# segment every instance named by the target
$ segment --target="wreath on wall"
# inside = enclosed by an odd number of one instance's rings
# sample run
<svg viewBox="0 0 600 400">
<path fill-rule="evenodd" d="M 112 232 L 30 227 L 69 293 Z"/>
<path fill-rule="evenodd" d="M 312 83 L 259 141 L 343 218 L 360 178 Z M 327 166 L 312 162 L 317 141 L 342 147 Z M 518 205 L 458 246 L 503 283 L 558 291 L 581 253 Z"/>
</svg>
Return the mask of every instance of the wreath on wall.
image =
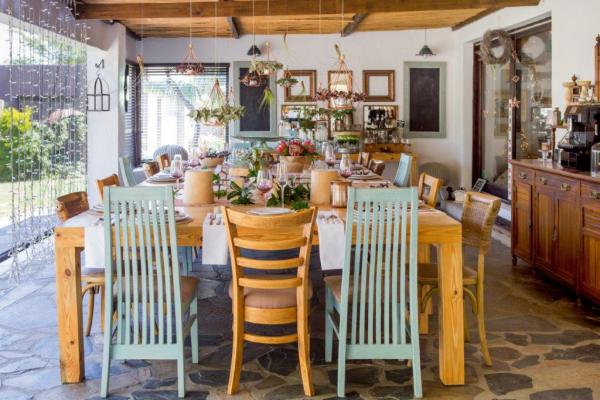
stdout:
<svg viewBox="0 0 600 400">
<path fill-rule="evenodd" d="M 490 30 L 486 31 L 483 37 L 478 55 L 479 55 L 482 62 L 489 65 L 506 64 L 510 59 L 510 58 L 515 56 L 514 46 L 511 38 L 507 31 L 500 29 L 495 30 Z M 497 40 L 499 45 L 504 49 L 500 55 L 496 55 L 494 51 L 494 40 Z"/>
</svg>

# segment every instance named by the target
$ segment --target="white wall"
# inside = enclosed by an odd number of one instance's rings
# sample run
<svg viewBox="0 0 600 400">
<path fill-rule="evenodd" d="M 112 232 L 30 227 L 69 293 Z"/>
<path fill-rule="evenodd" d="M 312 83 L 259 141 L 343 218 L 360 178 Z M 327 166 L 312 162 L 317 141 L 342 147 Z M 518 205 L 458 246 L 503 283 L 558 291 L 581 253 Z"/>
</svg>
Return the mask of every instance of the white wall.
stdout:
<svg viewBox="0 0 600 400">
<path fill-rule="evenodd" d="M 375 104 L 395 104 L 399 106 L 400 119 L 403 119 L 403 62 L 408 61 L 424 61 L 422 57 L 415 56 L 424 42 L 423 31 L 397 31 L 393 32 L 357 32 L 343 39 L 338 35 L 290 35 L 287 40 L 289 51 L 284 48 L 282 36 L 257 36 L 257 44 L 262 45 L 267 40 L 271 41 L 273 58 L 283 63 L 291 69 L 317 69 L 317 85 L 327 86 L 327 70 L 335 70 L 337 60 L 333 44 L 339 44 L 346 57 L 349 68 L 353 71 L 355 89 L 362 90 L 362 71 L 369 69 L 394 69 L 396 73 L 396 101 L 392 103 L 371 103 Z M 458 105 L 456 101 L 457 81 L 451 78 L 457 74 L 456 65 L 457 47 L 449 28 L 428 31 L 428 42 L 438 56 L 428 58 L 427 61 L 447 61 L 447 139 L 413 139 L 413 149 L 419 156 L 419 162 L 436 161 L 444 163 L 452 169 L 453 185 L 459 183 L 460 175 L 461 134 L 455 129 L 458 123 Z M 186 49 L 188 38 L 180 39 L 144 39 L 144 59 L 146 63 L 176 63 L 180 62 Z M 216 61 L 229 63 L 251 59 L 246 54 L 252 42 L 252 38 L 250 34 L 239 39 L 217 39 L 218 48 Z M 194 39 L 194 46 L 202 62 L 215 62 L 214 39 Z M 284 99 L 283 88 L 278 88 L 278 110 Z M 362 123 L 362 106 L 355 113 L 355 122 Z"/>
<path fill-rule="evenodd" d="M 125 28 L 119 24 L 109 25 L 99 21 L 91 23 L 90 38 L 88 49 L 88 81 L 92 82 L 96 77 L 96 69 L 94 65 L 104 58 L 105 68 L 102 73 L 102 77 L 107 81 L 110 89 L 111 103 L 110 112 L 88 112 L 88 191 L 91 205 L 100 201 L 99 195 L 96 185 L 96 180 L 118 172 L 118 157 L 123 154 L 124 144 L 124 117 L 123 84 L 125 68 Z"/>
</svg>

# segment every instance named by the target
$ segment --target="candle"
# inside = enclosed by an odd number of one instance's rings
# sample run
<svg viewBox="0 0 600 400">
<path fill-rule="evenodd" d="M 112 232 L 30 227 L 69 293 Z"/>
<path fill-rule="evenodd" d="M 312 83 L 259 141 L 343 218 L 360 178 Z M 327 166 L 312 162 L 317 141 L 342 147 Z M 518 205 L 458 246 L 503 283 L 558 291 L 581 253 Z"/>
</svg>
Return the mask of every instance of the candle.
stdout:
<svg viewBox="0 0 600 400">
<path fill-rule="evenodd" d="M 318 205 L 325 205 L 330 204 L 331 190 L 331 182 L 339 179 L 339 174 L 337 170 L 313 169 L 311 172 L 311 188 L 310 199 L 313 204 Z"/>
<path fill-rule="evenodd" d="M 183 201 L 185 205 L 197 205 L 210 204 L 214 203 L 213 184 L 212 180 L 213 176 L 213 170 L 209 169 L 203 170 L 188 170 L 185 174 L 185 181 L 183 193 Z"/>
</svg>

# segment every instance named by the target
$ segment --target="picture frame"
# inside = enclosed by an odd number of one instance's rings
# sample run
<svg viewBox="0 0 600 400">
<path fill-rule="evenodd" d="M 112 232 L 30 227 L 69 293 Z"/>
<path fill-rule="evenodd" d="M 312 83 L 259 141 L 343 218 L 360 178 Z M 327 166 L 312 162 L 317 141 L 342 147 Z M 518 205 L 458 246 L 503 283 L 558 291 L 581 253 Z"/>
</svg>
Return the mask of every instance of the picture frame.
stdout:
<svg viewBox="0 0 600 400">
<path fill-rule="evenodd" d="M 406 122 L 404 137 L 413 139 L 417 138 L 446 138 L 446 62 L 404 62 L 404 95 L 403 118 Z"/>
<path fill-rule="evenodd" d="M 478 178 L 472 188 L 472 191 L 481 193 L 483 189 L 487 183 L 487 180 L 482 178 Z"/>
<path fill-rule="evenodd" d="M 391 102 L 395 101 L 395 70 L 363 70 L 363 93 L 366 95 L 365 102 Z"/>
<path fill-rule="evenodd" d="M 316 92 L 316 70 L 289 70 L 290 76 L 300 81 L 295 85 L 291 87 L 284 87 L 284 102 L 313 102 Z M 305 94 L 301 94 L 304 88 Z"/>
</svg>

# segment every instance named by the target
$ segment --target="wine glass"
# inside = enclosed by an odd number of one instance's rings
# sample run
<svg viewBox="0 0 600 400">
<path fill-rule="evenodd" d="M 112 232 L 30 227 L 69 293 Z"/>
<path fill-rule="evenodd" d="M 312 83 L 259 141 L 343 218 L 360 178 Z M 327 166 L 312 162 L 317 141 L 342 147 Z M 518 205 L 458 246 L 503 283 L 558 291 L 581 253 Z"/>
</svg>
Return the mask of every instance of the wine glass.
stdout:
<svg viewBox="0 0 600 400">
<path fill-rule="evenodd" d="M 284 206 L 285 196 L 285 188 L 287 185 L 288 177 L 287 164 L 283 163 L 280 162 L 277 166 L 277 170 L 276 174 L 278 183 L 280 187 L 281 193 L 281 203 L 282 207 Z"/>
<path fill-rule="evenodd" d="M 336 156 L 335 151 L 333 147 L 330 143 L 327 142 L 324 146 L 324 156 L 326 164 L 330 167 L 334 167 L 336 160 Z"/>
<path fill-rule="evenodd" d="M 192 168 L 196 168 L 199 164 L 199 161 L 197 148 L 193 147 L 190 151 L 190 155 L 191 155 L 189 162 L 189 166 Z"/>
<path fill-rule="evenodd" d="M 270 169 L 265 168 L 261 168 L 258 173 L 256 179 L 257 184 L 257 188 L 265 198 L 265 207 L 267 207 L 267 198 L 266 194 L 271 190 L 273 185 L 272 178 L 272 174 Z"/>
<path fill-rule="evenodd" d="M 183 161 L 182 160 L 180 155 L 178 158 L 176 154 L 171 164 L 171 173 L 172 177 L 176 179 L 176 189 L 179 189 L 179 180 L 183 177 L 184 171 Z"/>
<path fill-rule="evenodd" d="M 349 154 L 343 154 L 340 162 L 339 171 L 340 175 L 344 178 L 349 178 L 352 174 L 352 163 L 348 155 Z"/>
</svg>

